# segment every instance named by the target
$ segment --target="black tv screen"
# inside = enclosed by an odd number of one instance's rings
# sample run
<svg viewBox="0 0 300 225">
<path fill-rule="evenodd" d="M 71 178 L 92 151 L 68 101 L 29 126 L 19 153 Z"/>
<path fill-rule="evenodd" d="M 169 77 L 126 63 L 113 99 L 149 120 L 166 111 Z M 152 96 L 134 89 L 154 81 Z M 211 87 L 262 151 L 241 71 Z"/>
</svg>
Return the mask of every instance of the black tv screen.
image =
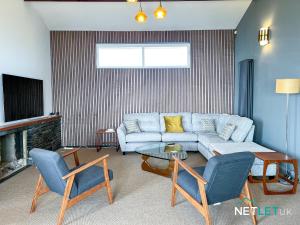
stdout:
<svg viewBox="0 0 300 225">
<path fill-rule="evenodd" d="M 4 98 L 4 104 L 5 120 L 6 122 L 23 119 L 35 117 L 44 115 L 43 106 L 43 82 L 42 80 L 27 78 L 16 76 L 4 74 L 2 75 Z"/>
</svg>

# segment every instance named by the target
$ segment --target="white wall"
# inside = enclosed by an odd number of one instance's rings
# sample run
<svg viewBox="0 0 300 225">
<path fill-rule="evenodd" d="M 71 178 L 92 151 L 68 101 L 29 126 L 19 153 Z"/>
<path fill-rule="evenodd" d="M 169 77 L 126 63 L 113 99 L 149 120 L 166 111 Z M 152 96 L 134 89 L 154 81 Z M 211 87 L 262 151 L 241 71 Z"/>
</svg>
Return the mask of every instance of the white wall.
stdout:
<svg viewBox="0 0 300 225">
<path fill-rule="evenodd" d="M 40 79 L 44 81 L 44 112 L 47 114 L 52 111 L 51 71 L 50 44 L 50 32 L 39 16 L 22 0 L 0 0 L 0 76 L 0 122 L 4 121 L 3 91 L 2 80 L 2 73 Z"/>
</svg>

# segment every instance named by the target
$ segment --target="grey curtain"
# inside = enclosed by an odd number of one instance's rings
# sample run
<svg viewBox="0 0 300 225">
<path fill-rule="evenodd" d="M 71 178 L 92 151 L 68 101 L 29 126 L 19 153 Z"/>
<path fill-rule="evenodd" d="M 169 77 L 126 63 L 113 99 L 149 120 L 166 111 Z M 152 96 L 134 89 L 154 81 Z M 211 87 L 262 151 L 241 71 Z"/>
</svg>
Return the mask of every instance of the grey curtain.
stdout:
<svg viewBox="0 0 300 225">
<path fill-rule="evenodd" d="M 253 59 L 246 59 L 248 60 L 244 60 L 239 63 L 239 85 L 238 106 L 238 115 L 246 117 L 253 119 L 253 87 L 254 67 L 254 63 Z"/>
</svg>

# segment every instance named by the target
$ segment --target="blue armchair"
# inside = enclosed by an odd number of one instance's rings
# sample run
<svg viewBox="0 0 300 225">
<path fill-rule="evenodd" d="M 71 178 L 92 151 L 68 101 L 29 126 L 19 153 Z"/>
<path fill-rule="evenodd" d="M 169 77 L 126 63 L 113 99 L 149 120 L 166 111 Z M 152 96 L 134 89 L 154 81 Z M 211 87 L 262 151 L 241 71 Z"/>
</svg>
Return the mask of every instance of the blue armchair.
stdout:
<svg viewBox="0 0 300 225">
<path fill-rule="evenodd" d="M 107 159 L 109 155 L 104 156 L 86 164 L 80 166 L 77 151 L 80 149 L 74 149 L 65 154 L 62 158 L 57 152 L 34 148 L 29 153 L 33 160 L 34 165 L 36 166 L 40 173 L 32 202 L 30 213 L 33 213 L 36 209 L 37 201 L 40 196 L 50 191 L 57 193 L 63 197 L 61 208 L 57 224 L 60 225 L 63 223 L 64 214 L 66 209 L 71 207 L 88 196 L 92 194 L 103 187 L 106 187 L 108 196 L 109 203 L 111 204 L 113 200 L 110 182 L 113 178 L 113 172 L 107 168 Z M 76 166 L 76 167 L 70 170 L 65 162 L 63 158 L 68 156 L 73 154 Z M 103 162 L 103 168 L 95 165 L 95 164 Z"/>
<path fill-rule="evenodd" d="M 244 202 L 250 207 L 254 207 L 251 200 L 252 199 L 247 180 L 248 175 L 255 158 L 254 154 L 247 152 L 240 152 L 242 153 L 237 153 L 215 156 L 210 159 L 205 167 L 200 167 L 192 168 L 185 164 L 185 163 L 174 157 L 175 161 L 173 177 L 171 206 L 174 207 L 176 200 L 176 191 L 179 191 L 204 217 L 207 225 L 211 225 L 212 223 L 209 211 L 208 205 L 218 203 L 239 197 L 242 199 L 246 198 L 251 201 Z M 251 214 L 253 224 L 257 224 L 255 214 L 253 211 Z M 180 165 L 184 170 L 177 171 Z"/>
</svg>

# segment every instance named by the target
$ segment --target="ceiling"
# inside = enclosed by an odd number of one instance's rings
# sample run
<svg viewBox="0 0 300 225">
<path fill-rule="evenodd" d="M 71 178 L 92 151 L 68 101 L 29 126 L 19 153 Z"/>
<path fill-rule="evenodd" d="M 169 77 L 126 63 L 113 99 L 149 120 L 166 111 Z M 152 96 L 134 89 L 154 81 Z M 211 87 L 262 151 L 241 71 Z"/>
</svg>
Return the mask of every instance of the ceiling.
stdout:
<svg viewBox="0 0 300 225">
<path fill-rule="evenodd" d="M 139 8 L 138 4 L 132 4 L 124 2 L 25 2 L 31 7 L 40 15 L 50 30 L 73 30 L 84 31 L 88 30 L 107 31 L 133 31 L 164 30 L 203 30 L 226 29 L 235 29 L 246 11 L 252 0 L 225 0 L 221 1 L 191 1 L 163 2 L 163 6 L 168 10 L 168 16 L 163 20 L 159 21 L 154 19 L 153 12 L 158 5 L 158 2 L 142 2 L 143 9 L 148 16 L 148 21 L 142 25 L 135 22 L 134 17 Z"/>
</svg>

